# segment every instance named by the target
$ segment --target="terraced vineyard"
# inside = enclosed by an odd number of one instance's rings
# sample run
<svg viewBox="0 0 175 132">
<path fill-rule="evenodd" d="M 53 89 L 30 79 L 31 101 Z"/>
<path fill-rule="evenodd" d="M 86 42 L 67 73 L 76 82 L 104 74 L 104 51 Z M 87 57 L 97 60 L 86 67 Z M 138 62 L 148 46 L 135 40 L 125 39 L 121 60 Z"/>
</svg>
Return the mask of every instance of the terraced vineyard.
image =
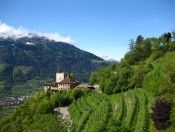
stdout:
<svg viewBox="0 0 175 132">
<path fill-rule="evenodd" d="M 138 90 L 132 90 L 122 93 L 110 96 L 103 94 L 94 94 L 87 97 L 84 97 L 75 102 L 71 105 L 70 105 L 68 109 L 73 122 L 72 125 L 72 131 L 79 132 L 83 131 L 86 132 L 90 131 L 91 132 L 113 131 L 129 131 L 144 132 L 151 131 L 151 122 L 149 117 L 150 99 L 145 91 L 141 89 L 136 89 Z"/>
</svg>

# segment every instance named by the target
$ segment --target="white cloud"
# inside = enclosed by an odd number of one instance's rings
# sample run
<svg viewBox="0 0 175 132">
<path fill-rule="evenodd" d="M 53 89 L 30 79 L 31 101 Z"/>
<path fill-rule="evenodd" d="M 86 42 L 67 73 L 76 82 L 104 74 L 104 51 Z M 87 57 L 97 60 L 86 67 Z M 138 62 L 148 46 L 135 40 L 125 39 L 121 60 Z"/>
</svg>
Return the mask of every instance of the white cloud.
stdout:
<svg viewBox="0 0 175 132">
<path fill-rule="evenodd" d="M 16 28 L 13 27 L 8 25 L 5 23 L 0 22 L 0 37 L 6 38 L 11 37 L 15 39 L 21 38 L 24 37 L 28 37 L 30 38 L 35 34 L 41 37 L 44 37 L 50 40 L 53 40 L 57 42 L 64 42 L 72 44 L 74 43 L 74 40 L 72 38 L 68 37 L 63 37 L 61 36 L 57 33 L 47 33 L 37 32 L 33 32 L 29 30 L 22 27 Z"/>
</svg>

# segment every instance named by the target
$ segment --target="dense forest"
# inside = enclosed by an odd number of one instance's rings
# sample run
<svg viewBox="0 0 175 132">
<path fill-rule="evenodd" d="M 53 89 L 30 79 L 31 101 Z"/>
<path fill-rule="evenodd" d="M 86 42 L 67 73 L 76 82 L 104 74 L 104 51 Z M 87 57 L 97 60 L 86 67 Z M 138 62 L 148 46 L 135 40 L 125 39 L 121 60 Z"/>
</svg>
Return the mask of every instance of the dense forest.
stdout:
<svg viewBox="0 0 175 132">
<path fill-rule="evenodd" d="M 135 41 L 131 40 L 129 45 L 130 49 L 119 63 L 113 64 L 106 68 L 101 68 L 96 72 L 92 73 L 89 80 L 90 84 L 100 84 L 101 91 L 97 92 L 89 89 L 75 89 L 68 91 L 59 91 L 53 94 L 49 91 L 45 93 L 43 92 L 37 92 L 34 96 L 24 103 L 20 105 L 8 116 L 1 119 L 0 124 L 1 131 L 67 131 L 68 129 L 73 132 L 87 131 L 96 132 L 106 131 L 113 132 L 117 131 L 124 132 L 131 132 L 136 131 L 140 132 L 155 131 L 173 131 L 175 128 L 175 64 L 175 32 L 162 34 L 159 38 L 148 38 L 144 39 L 140 34 Z M 54 108 L 60 107 L 63 106 L 68 106 L 68 110 L 71 117 L 63 119 L 61 114 L 58 112 L 54 112 Z"/>
<path fill-rule="evenodd" d="M 1 80 L 12 82 L 25 81 L 29 79 L 31 79 L 35 77 L 48 77 L 55 76 L 56 71 L 67 72 L 73 72 L 77 78 L 81 78 L 80 81 L 87 81 L 88 78 L 91 71 L 94 71 L 101 66 L 106 66 L 106 63 L 100 58 L 88 52 L 81 50 L 77 48 L 73 45 L 61 42 L 59 42 L 51 41 L 41 37 L 35 37 L 31 38 L 22 38 L 15 40 L 8 38 L 10 39 L 1 39 L 0 44 L 0 51 L 1 57 L 0 55 Z"/>
<path fill-rule="evenodd" d="M 75 77 L 81 82 L 87 82 L 91 73 L 95 71 L 100 67 L 107 67 L 110 63 L 105 61 L 102 59 L 96 56 L 91 53 L 81 50 L 77 48 L 73 45 L 61 42 L 57 42 L 49 40 L 43 37 L 35 36 L 31 38 L 26 37 L 17 39 L 7 38 L 8 39 L 0 38 L 0 93 L 0 97 L 9 95 L 13 94 L 13 88 L 16 87 L 16 84 L 26 83 L 30 84 L 29 80 L 46 79 L 44 83 L 47 83 L 47 79 L 55 79 L 55 73 L 58 72 L 74 73 Z"/>
</svg>

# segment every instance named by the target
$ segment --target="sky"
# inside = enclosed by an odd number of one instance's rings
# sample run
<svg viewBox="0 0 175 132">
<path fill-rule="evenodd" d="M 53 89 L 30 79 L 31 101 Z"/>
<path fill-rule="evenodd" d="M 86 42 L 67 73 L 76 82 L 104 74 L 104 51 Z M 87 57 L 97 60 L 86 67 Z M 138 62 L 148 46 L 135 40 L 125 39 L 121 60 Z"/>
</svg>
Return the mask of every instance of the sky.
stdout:
<svg viewBox="0 0 175 132">
<path fill-rule="evenodd" d="M 0 32 L 6 31 L 13 33 L 24 33 L 32 32 L 37 33 L 41 35 L 50 37 L 50 39 L 58 40 L 70 43 L 81 49 L 92 53 L 101 57 L 106 57 L 114 59 L 119 61 L 125 54 L 129 49 L 128 45 L 131 39 L 135 40 L 139 34 L 145 38 L 150 37 L 160 37 L 163 33 L 175 31 L 175 0 L 1 0 L 0 5 Z"/>
</svg>

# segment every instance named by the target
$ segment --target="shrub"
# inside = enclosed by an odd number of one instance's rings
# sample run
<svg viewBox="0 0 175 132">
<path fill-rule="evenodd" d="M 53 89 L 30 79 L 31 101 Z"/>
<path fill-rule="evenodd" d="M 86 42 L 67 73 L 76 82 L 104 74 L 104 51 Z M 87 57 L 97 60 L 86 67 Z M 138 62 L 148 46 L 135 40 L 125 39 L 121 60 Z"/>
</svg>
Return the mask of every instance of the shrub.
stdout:
<svg viewBox="0 0 175 132">
<path fill-rule="evenodd" d="M 172 102 L 168 102 L 163 100 L 157 100 L 153 106 L 152 109 L 151 117 L 153 121 L 156 128 L 159 129 L 166 129 L 170 124 L 170 115 L 173 104 Z"/>
</svg>

